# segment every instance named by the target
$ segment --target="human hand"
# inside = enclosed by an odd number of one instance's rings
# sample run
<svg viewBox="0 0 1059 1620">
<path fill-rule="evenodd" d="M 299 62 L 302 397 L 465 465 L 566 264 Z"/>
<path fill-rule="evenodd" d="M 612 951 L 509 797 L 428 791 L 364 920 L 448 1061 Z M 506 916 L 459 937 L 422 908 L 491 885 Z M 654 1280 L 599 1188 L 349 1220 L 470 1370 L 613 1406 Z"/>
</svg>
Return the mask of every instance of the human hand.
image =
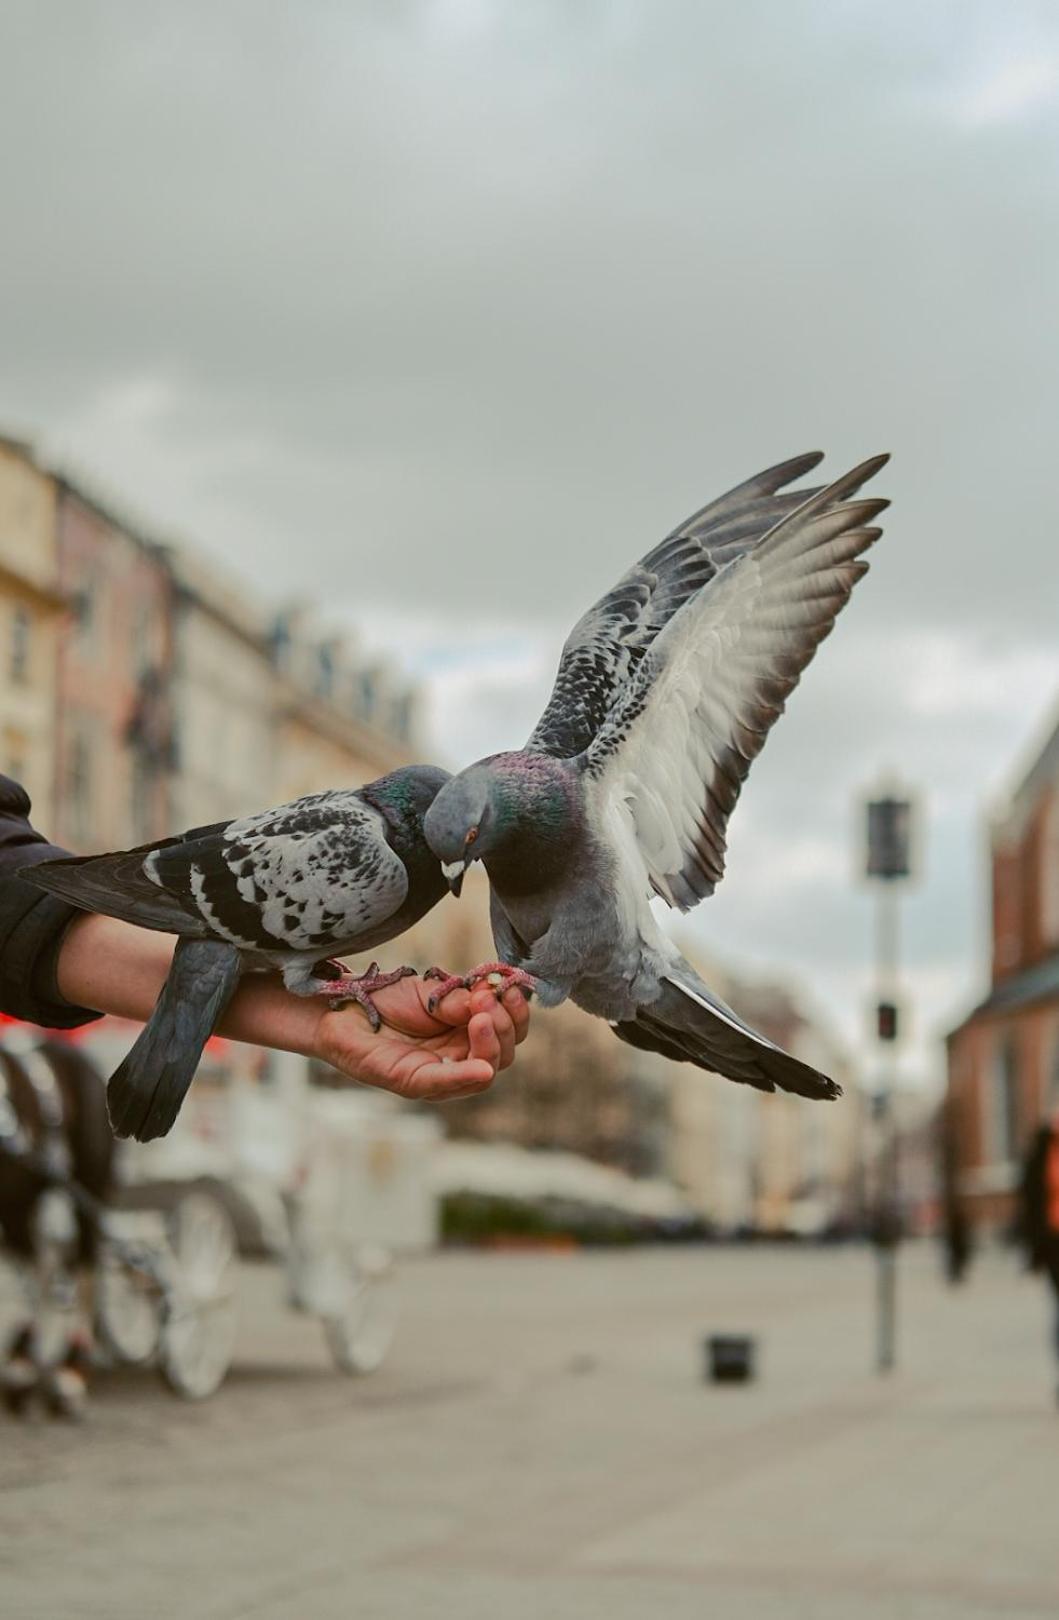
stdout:
<svg viewBox="0 0 1059 1620">
<path fill-rule="evenodd" d="M 276 974 L 246 974 L 218 1026 L 218 1033 L 233 1039 L 322 1059 L 348 1077 L 411 1099 L 446 1101 L 486 1090 L 498 1071 L 509 1066 L 528 1029 L 529 1008 L 520 990 L 510 988 L 499 1002 L 488 983 L 448 993 L 432 1015 L 426 1005 L 437 983 L 410 976 L 374 994 L 384 1027 L 374 1035 L 362 1010 L 353 1003 L 331 1012 L 318 998 L 292 996 Z M 64 938 L 58 966 L 59 993 L 71 1003 L 145 1022 L 150 1016 L 172 961 L 174 938 L 103 916 L 88 913 L 74 920 Z"/>
<path fill-rule="evenodd" d="M 500 1070 L 508 1067 L 528 1030 L 529 1007 L 520 989 L 510 988 L 499 1000 L 489 984 L 451 991 L 431 1014 L 426 1006 L 435 985 L 418 977 L 408 977 L 375 993 L 373 998 L 384 1025 L 374 1034 L 361 1008 L 354 1004 L 321 1013 L 312 1053 L 351 1079 L 392 1092 L 404 1098 L 440 1102 L 474 1095 L 486 1089 Z"/>
</svg>

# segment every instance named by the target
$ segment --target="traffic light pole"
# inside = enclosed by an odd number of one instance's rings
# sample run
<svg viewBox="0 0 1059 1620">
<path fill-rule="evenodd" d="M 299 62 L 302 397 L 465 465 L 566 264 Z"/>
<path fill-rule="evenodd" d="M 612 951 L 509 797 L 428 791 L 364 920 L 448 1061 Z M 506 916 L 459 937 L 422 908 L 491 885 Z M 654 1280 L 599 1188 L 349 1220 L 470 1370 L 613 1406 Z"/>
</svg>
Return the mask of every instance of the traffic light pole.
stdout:
<svg viewBox="0 0 1059 1620">
<path fill-rule="evenodd" d="M 876 1198 L 874 1239 L 876 1251 L 876 1367 L 880 1375 L 892 1371 L 896 1361 L 897 1287 L 897 1248 L 900 1234 L 899 1197 L 898 1126 L 895 1114 L 895 1096 L 899 1019 L 897 988 L 899 937 L 898 884 L 884 880 L 877 885 L 875 960 L 877 995 L 877 1033 L 880 1058 L 879 1089 L 877 1093 L 878 1120 Z M 893 1009 L 893 1021 L 889 1028 L 883 1026 L 884 1009 Z"/>
<path fill-rule="evenodd" d="M 875 1024 L 879 1058 L 877 1086 L 873 1096 L 874 1180 L 873 1240 L 876 1252 L 876 1367 L 881 1375 L 890 1372 L 896 1364 L 897 1286 L 897 1248 L 900 1237 L 898 1123 L 896 1114 L 897 1047 L 901 1018 L 898 996 L 899 910 L 900 885 L 913 874 L 912 799 L 890 786 L 866 802 L 866 876 L 876 887 L 875 975 L 877 995 Z"/>
</svg>

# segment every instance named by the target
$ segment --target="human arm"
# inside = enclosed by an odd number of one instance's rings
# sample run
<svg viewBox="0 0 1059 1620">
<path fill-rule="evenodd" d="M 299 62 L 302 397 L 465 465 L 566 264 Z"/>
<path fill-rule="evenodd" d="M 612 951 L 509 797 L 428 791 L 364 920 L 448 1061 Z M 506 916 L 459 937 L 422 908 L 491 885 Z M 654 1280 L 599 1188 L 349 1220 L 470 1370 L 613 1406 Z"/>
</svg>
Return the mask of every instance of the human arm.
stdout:
<svg viewBox="0 0 1059 1620">
<path fill-rule="evenodd" d="M 426 1009 L 432 985 L 411 977 L 375 993 L 375 1001 L 384 1022 L 379 1034 L 373 1033 L 361 1009 L 353 1004 L 333 1012 L 319 998 L 292 996 L 276 974 L 253 973 L 245 975 L 219 1024 L 219 1035 L 320 1059 L 350 1079 L 413 1099 L 444 1102 L 486 1089 L 498 1071 L 509 1066 L 528 1026 L 528 1008 L 520 991 L 512 990 L 499 1003 L 489 985 L 448 995 L 432 1016 Z M 64 999 L 139 1021 L 148 1019 L 170 965 L 174 938 L 93 913 L 80 913 L 69 926 L 62 942 L 57 968 L 57 989 Z"/>
</svg>

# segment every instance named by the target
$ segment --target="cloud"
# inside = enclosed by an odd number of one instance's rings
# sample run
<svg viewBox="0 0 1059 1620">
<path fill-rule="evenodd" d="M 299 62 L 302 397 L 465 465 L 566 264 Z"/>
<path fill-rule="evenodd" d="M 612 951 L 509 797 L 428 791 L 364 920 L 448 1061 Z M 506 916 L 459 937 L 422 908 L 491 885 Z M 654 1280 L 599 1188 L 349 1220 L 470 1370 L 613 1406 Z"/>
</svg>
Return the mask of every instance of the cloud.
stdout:
<svg viewBox="0 0 1059 1620">
<path fill-rule="evenodd" d="M 957 100 L 958 113 L 972 126 L 999 124 L 1022 118 L 1043 107 L 1054 106 L 1059 88 L 1059 60 L 1032 55 L 1009 61 L 987 73 L 972 86 L 967 86 Z"/>
</svg>

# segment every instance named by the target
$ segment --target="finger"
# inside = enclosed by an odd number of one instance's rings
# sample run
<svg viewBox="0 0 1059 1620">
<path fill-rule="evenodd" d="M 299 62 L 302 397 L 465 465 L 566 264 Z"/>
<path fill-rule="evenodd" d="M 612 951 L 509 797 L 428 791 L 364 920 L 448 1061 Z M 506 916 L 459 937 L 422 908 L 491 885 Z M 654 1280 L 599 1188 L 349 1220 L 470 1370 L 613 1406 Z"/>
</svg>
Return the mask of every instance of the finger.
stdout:
<svg viewBox="0 0 1059 1620">
<path fill-rule="evenodd" d="M 489 1087 L 496 1075 L 493 1066 L 481 1060 L 471 1058 L 456 1062 L 441 1062 L 424 1064 L 417 1069 L 413 1081 L 402 1091 L 405 1096 L 432 1103 L 448 1102 L 477 1094 Z"/>
<path fill-rule="evenodd" d="M 471 991 L 470 1008 L 472 1018 L 480 1015 L 488 1018 L 496 1034 L 499 1044 L 497 1067 L 508 1068 L 514 1059 L 515 1035 L 514 1025 L 509 1013 L 498 999 L 492 987 L 485 983 Z"/>
<path fill-rule="evenodd" d="M 430 1015 L 439 1025 L 450 1027 L 459 1027 L 467 1024 L 472 1010 L 471 1004 L 472 1000 L 471 992 L 464 988 L 458 988 L 450 992 L 434 1008 Z M 424 981 L 422 985 L 421 997 L 424 1009 L 427 1010 L 430 997 L 437 989 L 432 981 Z"/>
<path fill-rule="evenodd" d="M 500 1051 L 498 1065 L 500 1069 L 507 1069 L 514 1062 L 516 1045 L 516 1033 L 514 1023 L 506 1007 L 499 1001 L 494 1001 L 490 1011 L 493 1027 L 499 1043 Z"/>
<path fill-rule="evenodd" d="M 516 1046 L 525 1039 L 529 1029 L 530 1015 L 530 1005 L 522 991 L 516 986 L 512 986 L 505 993 L 502 999 L 502 1004 L 510 1016 L 514 1027 Z"/>
<path fill-rule="evenodd" d="M 502 1052 L 500 1039 L 495 1026 L 493 1011 L 477 1012 L 473 1014 L 468 1025 L 469 1059 L 476 1060 L 488 1063 L 495 1073 L 500 1065 Z"/>
</svg>

